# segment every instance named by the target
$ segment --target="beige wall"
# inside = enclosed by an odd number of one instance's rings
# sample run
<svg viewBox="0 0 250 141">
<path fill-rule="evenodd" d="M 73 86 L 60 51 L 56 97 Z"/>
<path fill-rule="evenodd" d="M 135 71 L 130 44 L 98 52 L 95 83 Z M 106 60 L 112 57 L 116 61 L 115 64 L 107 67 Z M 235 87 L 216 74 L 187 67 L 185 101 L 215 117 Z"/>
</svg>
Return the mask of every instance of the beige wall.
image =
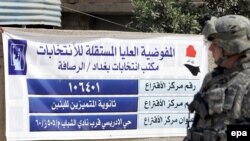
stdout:
<svg viewBox="0 0 250 141">
<path fill-rule="evenodd" d="M 5 106 L 4 87 L 4 74 L 3 55 L 2 38 L 0 34 L 0 141 L 5 141 Z M 31 32 L 42 32 L 48 34 L 66 34 L 83 35 L 81 36 L 88 35 L 95 35 L 97 31 L 88 31 L 87 34 L 83 31 L 76 30 L 74 31 L 70 30 L 72 31 L 52 30 L 37 30 L 39 31 L 32 29 L 17 29 L 20 30 L 28 30 Z M 111 140 L 114 141 L 182 141 L 183 137 L 170 137 L 166 138 L 153 138 L 135 139 L 127 139 Z M 105 35 L 114 35 L 111 37 L 115 37 L 115 33 L 121 33 L 119 32 L 112 32 L 104 31 L 100 33 L 104 35 L 102 36 L 105 37 Z M 214 65 L 211 58 L 211 55 L 209 55 L 209 69 L 211 70 Z M 137 33 L 137 35 L 133 33 L 133 36 L 138 36 L 148 34 L 150 35 L 150 33 Z M 125 35 L 132 34 L 128 32 L 126 33 L 122 33 Z M 157 36 L 161 35 L 162 37 L 162 34 L 153 34 Z M 101 140 L 104 141 L 109 141 L 107 140 Z"/>
</svg>

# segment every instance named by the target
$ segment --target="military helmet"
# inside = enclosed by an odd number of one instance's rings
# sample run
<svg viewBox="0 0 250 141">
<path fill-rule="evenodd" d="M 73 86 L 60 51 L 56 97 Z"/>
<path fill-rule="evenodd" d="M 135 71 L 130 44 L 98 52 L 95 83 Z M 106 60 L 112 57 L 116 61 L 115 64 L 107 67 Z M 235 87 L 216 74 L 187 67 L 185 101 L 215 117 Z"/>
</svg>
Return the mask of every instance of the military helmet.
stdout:
<svg viewBox="0 0 250 141">
<path fill-rule="evenodd" d="M 203 34 L 207 39 L 207 40 L 212 41 L 213 39 L 217 39 L 219 47 L 223 48 L 225 50 L 230 53 L 235 54 L 241 53 L 249 49 L 250 49 L 250 22 L 248 18 L 238 15 L 227 15 L 218 18 L 216 17 L 211 17 L 206 23 L 204 27 L 202 32 Z"/>
</svg>

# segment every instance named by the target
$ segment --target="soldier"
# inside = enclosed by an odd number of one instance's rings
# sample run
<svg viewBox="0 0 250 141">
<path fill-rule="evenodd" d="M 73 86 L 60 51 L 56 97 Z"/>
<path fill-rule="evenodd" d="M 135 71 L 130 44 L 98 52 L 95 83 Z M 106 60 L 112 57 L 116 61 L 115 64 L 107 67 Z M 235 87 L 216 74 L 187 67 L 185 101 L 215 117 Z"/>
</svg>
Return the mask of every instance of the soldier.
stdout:
<svg viewBox="0 0 250 141">
<path fill-rule="evenodd" d="M 215 17 L 211 17 L 207 20 L 203 29 L 203 34 L 207 40 L 206 42 L 217 66 L 214 70 L 205 76 L 201 89 L 194 97 L 193 101 L 189 104 L 189 111 L 195 113 L 192 127 L 188 129 L 187 136 L 184 140 L 187 141 L 226 141 L 227 137 L 226 133 L 227 125 L 234 124 L 250 124 L 250 22 L 248 18 L 238 15 L 227 15 L 217 18 Z"/>
</svg>

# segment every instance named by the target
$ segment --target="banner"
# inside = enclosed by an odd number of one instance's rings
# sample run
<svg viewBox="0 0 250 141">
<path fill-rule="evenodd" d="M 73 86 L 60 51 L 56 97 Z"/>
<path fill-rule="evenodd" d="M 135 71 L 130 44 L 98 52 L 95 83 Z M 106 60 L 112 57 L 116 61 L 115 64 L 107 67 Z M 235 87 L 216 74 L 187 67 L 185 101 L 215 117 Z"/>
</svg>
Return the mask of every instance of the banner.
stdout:
<svg viewBox="0 0 250 141">
<path fill-rule="evenodd" d="M 117 32 L 117 36 L 107 36 L 103 37 L 96 32 L 96 36 L 62 35 L 10 31 L 6 30 L 3 34 L 3 39 L 5 74 L 6 120 L 6 135 L 8 140 L 18 140 L 87 139 L 129 138 L 150 137 L 185 136 L 187 124 L 193 120 L 193 115 L 189 116 L 187 108 L 195 93 L 199 91 L 203 79 L 207 71 L 207 50 L 204 45 L 203 36 L 197 35 L 174 35 L 162 34 L 158 37 L 152 36 L 154 34 L 147 34 L 136 37 L 128 34 L 121 36 Z"/>
</svg>

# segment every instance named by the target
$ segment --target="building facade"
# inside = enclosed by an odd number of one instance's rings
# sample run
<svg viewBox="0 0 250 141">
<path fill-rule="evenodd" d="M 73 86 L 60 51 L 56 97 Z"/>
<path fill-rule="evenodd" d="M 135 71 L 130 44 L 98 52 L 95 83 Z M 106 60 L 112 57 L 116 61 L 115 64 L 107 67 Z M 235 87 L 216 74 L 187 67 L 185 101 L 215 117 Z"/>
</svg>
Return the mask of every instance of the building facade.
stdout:
<svg viewBox="0 0 250 141">
<path fill-rule="evenodd" d="M 113 30 L 128 31 L 128 29 L 124 27 L 120 26 L 121 25 L 127 25 L 131 21 L 132 13 L 133 8 L 131 3 L 130 0 L 61 0 L 62 4 L 62 29 L 68 29 L 89 30 Z M 111 21 L 120 24 L 120 25 L 113 24 L 109 22 L 105 21 L 106 20 Z M 97 17 L 92 17 L 92 16 L 96 16 Z"/>
<path fill-rule="evenodd" d="M 67 29 L 88 30 L 114 30 L 125 31 L 129 31 L 131 30 L 125 27 L 123 27 L 128 25 L 132 20 L 133 11 L 133 7 L 131 3 L 131 0 L 61 0 L 62 4 L 62 29 Z M 120 24 L 120 25 L 113 24 L 109 22 L 102 20 L 102 19 L 95 18 L 98 17 Z M 193 0 L 193 2 L 197 3 L 201 3 L 203 1 L 201 0 Z M 90 14 L 96 17 L 90 17 L 92 16 L 90 16 L 86 14 Z M 79 12 L 81 11 L 82 13 Z"/>
</svg>

